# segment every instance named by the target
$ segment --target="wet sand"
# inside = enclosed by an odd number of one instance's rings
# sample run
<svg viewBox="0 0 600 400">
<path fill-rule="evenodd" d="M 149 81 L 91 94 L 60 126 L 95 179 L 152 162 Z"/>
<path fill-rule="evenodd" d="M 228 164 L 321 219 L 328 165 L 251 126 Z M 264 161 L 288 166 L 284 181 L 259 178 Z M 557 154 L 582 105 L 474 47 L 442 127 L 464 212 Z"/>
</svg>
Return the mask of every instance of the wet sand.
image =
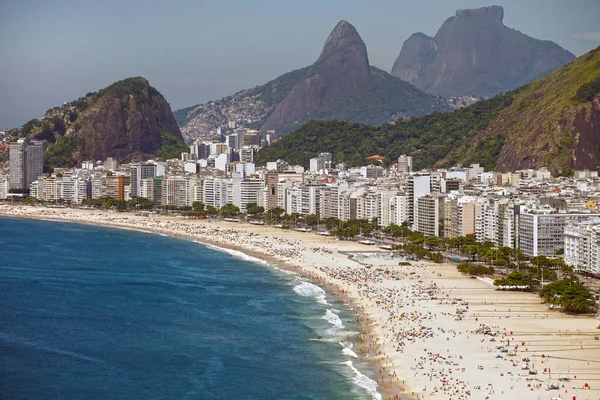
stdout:
<svg viewBox="0 0 600 400">
<path fill-rule="evenodd" d="M 34 218 L 56 219 L 160 233 L 238 250 L 299 274 L 329 289 L 352 308 L 363 327 L 362 353 L 377 361 L 378 384 L 384 388 L 384 398 L 453 399 L 551 399 L 555 398 L 600 399 L 600 341 L 596 340 L 600 330 L 596 329 L 600 322 L 589 316 L 574 317 L 547 309 L 534 294 L 496 291 L 494 287 L 483 281 L 463 277 L 454 266 L 420 262 L 400 267 L 398 261 L 372 247 L 353 242 L 346 242 L 310 233 L 222 221 L 192 220 L 170 217 L 143 217 L 128 213 L 20 206 L 0 206 L 0 214 Z M 348 254 L 370 252 L 371 258 L 350 259 Z M 559 386 L 557 390 L 547 390 L 551 385 Z"/>
</svg>

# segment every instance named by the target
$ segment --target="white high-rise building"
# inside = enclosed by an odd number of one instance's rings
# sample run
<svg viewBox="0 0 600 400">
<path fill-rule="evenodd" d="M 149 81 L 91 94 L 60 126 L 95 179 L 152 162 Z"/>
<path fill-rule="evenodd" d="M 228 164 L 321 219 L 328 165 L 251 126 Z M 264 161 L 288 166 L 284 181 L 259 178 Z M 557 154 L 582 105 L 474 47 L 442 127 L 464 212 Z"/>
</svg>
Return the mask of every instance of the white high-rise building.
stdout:
<svg viewBox="0 0 600 400">
<path fill-rule="evenodd" d="M 444 228 L 444 199 L 443 195 L 435 194 L 437 195 L 427 195 L 419 197 L 418 200 L 416 220 L 416 230 L 427 236 L 443 236 Z"/>
<path fill-rule="evenodd" d="M 223 179 L 215 178 L 204 180 L 203 197 L 203 203 L 207 206 L 212 206 L 219 209 L 228 203 L 228 181 Z"/>
<path fill-rule="evenodd" d="M 10 193 L 25 195 L 29 193 L 29 187 L 32 182 L 36 181 L 43 172 L 43 141 L 32 141 L 28 139 L 20 139 L 16 142 L 9 144 L 10 173 L 9 188 Z"/>
<path fill-rule="evenodd" d="M 405 222 L 408 222 L 410 219 L 409 194 L 400 194 L 393 197 L 390 201 L 390 206 L 391 224 L 401 225 Z"/>
<path fill-rule="evenodd" d="M 398 172 L 403 173 L 411 173 L 413 170 L 413 161 L 411 156 L 404 155 L 400 155 L 398 161 Z"/>
<path fill-rule="evenodd" d="M 131 164 L 130 167 L 131 176 L 130 185 L 130 195 L 132 198 L 137 197 L 141 197 L 141 180 L 148 178 L 153 178 L 164 175 L 164 171 L 159 176 L 158 171 L 157 164 L 144 163 L 146 164 Z M 164 163 L 161 168 L 164 170 Z"/>
<path fill-rule="evenodd" d="M 408 221 L 414 226 L 416 220 L 418 204 L 418 199 L 421 197 L 431 193 L 432 191 L 433 180 L 431 174 L 414 174 L 410 176 L 408 183 L 409 205 L 410 220 Z"/>
<path fill-rule="evenodd" d="M 7 175 L 0 175 L 0 200 L 4 200 L 8 197 L 9 185 L 9 176 Z"/>
<path fill-rule="evenodd" d="M 91 179 L 91 198 L 98 199 L 106 196 L 106 176 L 102 175 L 94 175 Z"/>
<path fill-rule="evenodd" d="M 567 224 L 590 220 L 596 217 L 600 217 L 600 214 L 568 214 L 554 213 L 550 208 L 544 208 L 522 211 L 518 216 L 518 241 L 517 246 L 522 250 L 524 255 L 531 257 L 540 255 L 549 256 L 554 256 L 557 250 L 564 248 L 565 242 L 565 227 Z"/>
<path fill-rule="evenodd" d="M 594 274 L 600 274 L 600 219 L 595 218 L 585 221 L 571 221 L 566 224 L 564 234 L 565 232 L 564 253 L 565 261 L 568 265 L 572 265 L 578 270 Z"/>
</svg>

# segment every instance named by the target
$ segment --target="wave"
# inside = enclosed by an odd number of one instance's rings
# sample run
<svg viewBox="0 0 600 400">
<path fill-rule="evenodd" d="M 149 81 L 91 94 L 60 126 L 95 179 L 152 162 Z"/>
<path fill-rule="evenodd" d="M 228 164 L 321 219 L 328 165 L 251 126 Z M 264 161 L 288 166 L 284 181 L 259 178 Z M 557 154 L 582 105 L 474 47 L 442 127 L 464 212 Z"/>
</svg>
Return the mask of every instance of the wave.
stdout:
<svg viewBox="0 0 600 400">
<path fill-rule="evenodd" d="M 321 304 L 327 305 L 329 304 L 326 300 L 326 292 L 320 287 L 316 285 L 309 282 L 304 281 L 297 285 L 292 289 L 299 295 L 305 297 L 313 297 Z"/>
<path fill-rule="evenodd" d="M 268 265 L 268 262 L 264 260 L 251 256 L 241 251 L 230 249 L 212 244 L 199 241 L 194 241 L 194 242 L 219 251 L 225 252 L 237 258 L 240 258 L 246 261 L 263 264 L 264 265 Z"/>
<path fill-rule="evenodd" d="M 335 327 L 339 329 L 343 329 L 345 327 L 344 326 L 340 317 L 329 309 L 327 309 L 326 312 L 325 316 L 322 317 Z"/>
<path fill-rule="evenodd" d="M 358 358 L 358 356 L 352 349 L 348 347 L 344 347 L 342 351 L 342 353 L 348 356 L 350 356 L 354 358 Z"/>
<path fill-rule="evenodd" d="M 348 361 L 341 363 L 349 366 L 356 376 L 353 378 L 353 382 L 358 386 L 366 390 L 370 394 L 372 398 L 378 400 L 382 400 L 382 396 L 377 390 L 377 383 L 356 369 L 351 361 Z"/>
</svg>

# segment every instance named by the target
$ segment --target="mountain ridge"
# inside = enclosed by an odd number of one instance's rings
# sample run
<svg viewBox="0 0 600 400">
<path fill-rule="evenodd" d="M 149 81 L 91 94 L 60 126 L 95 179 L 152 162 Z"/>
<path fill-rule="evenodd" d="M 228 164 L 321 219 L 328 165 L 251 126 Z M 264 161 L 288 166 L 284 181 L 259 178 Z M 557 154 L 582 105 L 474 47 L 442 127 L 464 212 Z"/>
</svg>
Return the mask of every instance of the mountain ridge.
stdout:
<svg viewBox="0 0 600 400">
<path fill-rule="evenodd" d="M 309 120 L 316 118 L 349 120 L 379 124 L 392 121 L 399 116 L 406 117 L 430 112 L 434 110 L 451 110 L 447 104 L 388 74 L 369 65 L 366 47 L 355 28 L 346 21 L 340 21 L 330 33 L 316 62 L 307 67 L 289 72 L 263 85 L 237 93 L 219 100 L 174 111 L 185 137 L 189 141 L 203 132 L 215 129 L 219 126 L 226 126 L 231 119 L 240 119 L 249 128 L 265 130 L 273 129 L 286 134 Z M 362 109 L 369 108 L 368 114 Z"/>
<path fill-rule="evenodd" d="M 446 19 L 433 38 L 421 33 L 411 35 L 405 42 L 392 68 L 391 74 L 412 84 L 430 94 L 446 96 L 467 95 L 491 96 L 508 91 L 537 79 L 573 60 L 575 56 L 551 41 L 536 39 L 504 25 L 503 21 L 504 9 L 499 6 L 457 10 L 456 15 Z"/>
<path fill-rule="evenodd" d="M 547 167 L 555 174 L 568 174 L 575 169 L 597 169 L 600 162 L 600 46 L 537 81 L 508 92 L 449 113 L 434 113 L 377 127 L 333 121 L 313 121 L 258 153 L 257 162 L 260 164 L 280 158 L 306 165 L 309 159 L 322 151 L 333 152 L 335 161 L 355 165 L 363 165 L 369 162 L 366 157 L 373 155 L 385 155 L 385 162 L 392 165 L 400 154 L 413 155 L 415 169 L 453 166 L 458 163 L 480 163 L 488 170 L 506 172 L 521 169 Z"/>
</svg>

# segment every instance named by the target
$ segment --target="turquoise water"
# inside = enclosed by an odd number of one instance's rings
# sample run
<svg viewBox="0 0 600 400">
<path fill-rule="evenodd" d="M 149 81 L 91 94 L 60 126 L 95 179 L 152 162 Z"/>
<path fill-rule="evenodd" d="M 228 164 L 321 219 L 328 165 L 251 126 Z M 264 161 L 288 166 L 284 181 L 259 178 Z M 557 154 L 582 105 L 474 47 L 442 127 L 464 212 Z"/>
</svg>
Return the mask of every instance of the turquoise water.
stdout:
<svg viewBox="0 0 600 400">
<path fill-rule="evenodd" d="M 0 399 L 338 399 L 342 400 L 379 398 L 364 362 L 355 357 L 358 327 L 347 309 L 322 289 L 293 275 L 251 260 L 188 241 L 138 232 L 58 222 L 0 218 Z"/>
</svg>

